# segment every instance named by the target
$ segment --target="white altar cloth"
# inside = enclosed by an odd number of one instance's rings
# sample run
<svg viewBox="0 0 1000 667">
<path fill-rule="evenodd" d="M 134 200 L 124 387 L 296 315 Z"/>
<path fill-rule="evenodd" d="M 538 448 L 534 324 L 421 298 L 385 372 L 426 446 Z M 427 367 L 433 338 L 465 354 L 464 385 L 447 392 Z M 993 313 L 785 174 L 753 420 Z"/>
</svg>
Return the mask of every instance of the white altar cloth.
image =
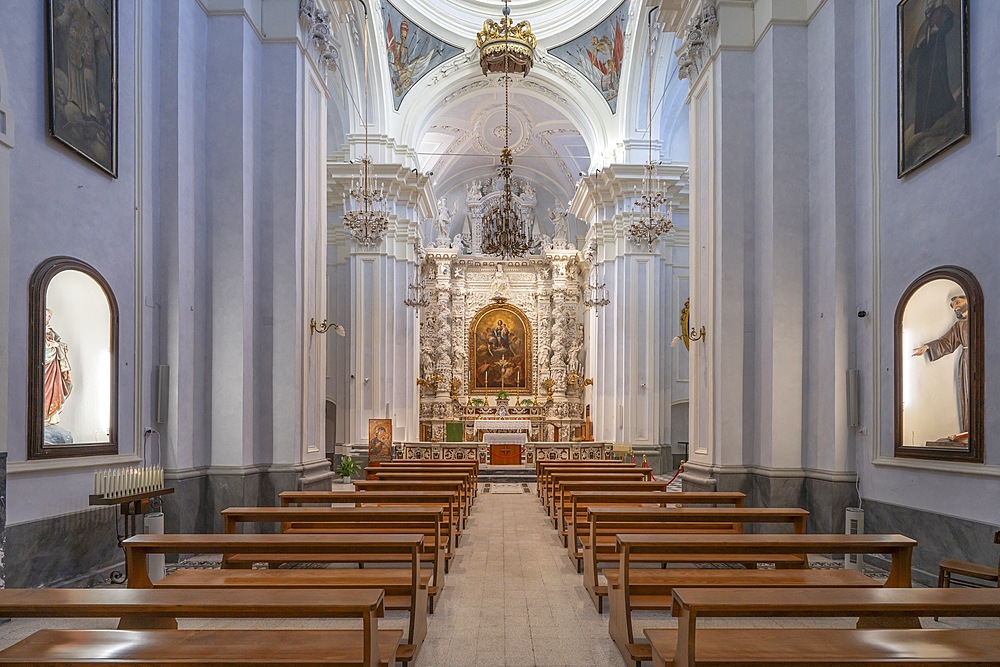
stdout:
<svg viewBox="0 0 1000 667">
<path fill-rule="evenodd" d="M 488 420 L 474 420 L 474 430 L 477 434 L 481 431 L 522 431 L 530 433 L 531 429 L 531 420 L 499 419 L 492 419 Z"/>
<path fill-rule="evenodd" d="M 499 444 L 514 444 L 522 446 L 527 443 L 528 437 L 526 433 L 520 432 L 504 432 L 500 433 L 483 433 L 483 442 L 490 445 Z"/>
</svg>

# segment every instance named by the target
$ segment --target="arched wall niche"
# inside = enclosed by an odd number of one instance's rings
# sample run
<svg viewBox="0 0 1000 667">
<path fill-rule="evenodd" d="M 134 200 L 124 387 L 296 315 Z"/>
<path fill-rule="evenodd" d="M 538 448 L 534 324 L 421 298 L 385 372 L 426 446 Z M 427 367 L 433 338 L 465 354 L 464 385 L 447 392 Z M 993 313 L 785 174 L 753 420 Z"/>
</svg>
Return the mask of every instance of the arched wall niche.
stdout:
<svg viewBox="0 0 1000 667">
<path fill-rule="evenodd" d="M 898 303 L 894 322 L 895 344 L 894 442 L 896 457 L 960 461 L 979 463 L 984 462 L 984 309 L 982 289 L 972 273 L 958 266 L 942 266 L 924 273 L 905 290 Z"/>
<path fill-rule="evenodd" d="M 28 459 L 40 459 L 117 454 L 119 313 L 117 302 L 108 282 L 92 265 L 75 258 L 58 255 L 42 261 L 33 272 L 29 284 L 27 455 Z"/>
</svg>

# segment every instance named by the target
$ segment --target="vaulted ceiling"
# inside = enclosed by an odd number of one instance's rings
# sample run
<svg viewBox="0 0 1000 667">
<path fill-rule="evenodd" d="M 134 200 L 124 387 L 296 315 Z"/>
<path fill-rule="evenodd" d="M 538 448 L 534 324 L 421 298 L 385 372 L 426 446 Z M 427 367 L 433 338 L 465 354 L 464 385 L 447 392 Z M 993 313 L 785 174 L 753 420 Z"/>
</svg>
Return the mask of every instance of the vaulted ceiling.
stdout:
<svg viewBox="0 0 1000 667">
<path fill-rule="evenodd" d="M 510 144 L 514 158 L 514 176 L 531 182 L 537 195 L 536 219 L 547 220 L 546 211 L 558 202 L 565 206 L 572 199 L 581 174 L 614 162 L 645 162 L 645 149 L 640 158 L 628 149 L 649 143 L 646 100 L 648 56 L 647 18 L 651 8 L 674 0 L 565 0 L 516 0 L 509 4 L 513 21 L 528 20 L 538 41 L 534 67 L 526 78 L 512 77 L 509 82 Z M 371 128 L 388 136 L 414 163 L 414 168 L 430 175 L 435 198 L 444 197 L 450 207 L 458 207 L 462 219 L 468 184 L 494 177 L 504 139 L 504 85 L 500 75 L 483 76 L 474 39 L 486 19 L 500 20 L 503 3 L 474 0 L 380 0 L 370 10 L 371 84 L 374 89 Z M 660 132 L 687 133 L 683 102 L 686 85 L 670 76 L 674 35 L 663 35 L 654 23 L 657 77 L 654 87 L 654 141 L 661 142 Z M 427 68 L 400 99 L 392 43 L 399 38 L 403 19 L 411 44 L 438 44 L 443 52 L 460 54 Z M 594 80 L 600 72 L 588 72 L 590 54 L 603 47 L 605 59 L 617 34 L 620 64 L 613 84 L 618 95 L 609 100 Z M 674 142 L 665 135 L 661 143 L 667 151 Z M 572 43 L 580 57 L 575 59 L 566 44 Z M 686 159 L 686 142 L 682 142 L 681 159 Z"/>
</svg>

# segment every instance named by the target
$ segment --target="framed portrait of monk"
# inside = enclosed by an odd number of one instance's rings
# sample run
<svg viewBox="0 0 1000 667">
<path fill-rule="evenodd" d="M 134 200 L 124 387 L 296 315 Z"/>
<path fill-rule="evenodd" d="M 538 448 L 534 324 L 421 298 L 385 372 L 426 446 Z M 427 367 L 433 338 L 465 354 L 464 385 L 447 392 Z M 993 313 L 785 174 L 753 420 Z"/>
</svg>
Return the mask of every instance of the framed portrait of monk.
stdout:
<svg viewBox="0 0 1000 667">
<path fill-rule="evenodd" d="M 532 391 L 532 329 L 527 316 L 517 307 L 508 303 L 497 303 L 486 306 L 476 313 L 472 320 L 469 333 L 470 393 L 486 393 L 505 391 L 511 394 L 526 394 Z"/>
<path fill-rule="evenodd" d="M 895 318 L 895 456 L 902 457 L 965 461 L 981 463 L 984 459 L 984 430 L 983 426 L 984 394 L 984 312 L 982 292 L 978 282 L 971 273 L 959 267 L 945 266 L 928 271 L 911 284 L 900 299 Z"/>
<path fill-rule="evenodd" d="M 97 270 L 85 262 L 69 257 L 54 257 L 44 261 L 36 268 L 29 283 L 28 418 L 28 459 L 36 459 L 117 454 L 118 360 L 118 308 L 110 286 Z"/>
<path fill-rule="evenodd" d="M 969 0 L 902 0 L 897 5 L 898 75 L 898 177 L 901 178 L 970 134 L 969 73 Z"/>
</svg>

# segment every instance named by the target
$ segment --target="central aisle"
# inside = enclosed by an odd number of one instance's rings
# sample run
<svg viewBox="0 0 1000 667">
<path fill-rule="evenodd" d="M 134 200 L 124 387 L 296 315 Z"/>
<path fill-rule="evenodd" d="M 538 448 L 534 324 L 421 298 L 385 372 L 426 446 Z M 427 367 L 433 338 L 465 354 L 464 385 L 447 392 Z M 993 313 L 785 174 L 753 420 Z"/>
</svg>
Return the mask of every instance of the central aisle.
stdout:
<svg viewBox="0 0 1000 667">
<path fill-rule="evenodd" d="M 464 667 L 554 665 L 575 666 L 625 666 L 607 631 L 607 614 L 599 615 L 584 590 L 581 575 L 576 573 L 534 492 L 522 493 L 519 485 L 492 484 L 492 493 L 480 492 L 435 613 L 428 618 L 428 635 L 415 664 L 430 667 L 457 666 Z"/>
</svg>

